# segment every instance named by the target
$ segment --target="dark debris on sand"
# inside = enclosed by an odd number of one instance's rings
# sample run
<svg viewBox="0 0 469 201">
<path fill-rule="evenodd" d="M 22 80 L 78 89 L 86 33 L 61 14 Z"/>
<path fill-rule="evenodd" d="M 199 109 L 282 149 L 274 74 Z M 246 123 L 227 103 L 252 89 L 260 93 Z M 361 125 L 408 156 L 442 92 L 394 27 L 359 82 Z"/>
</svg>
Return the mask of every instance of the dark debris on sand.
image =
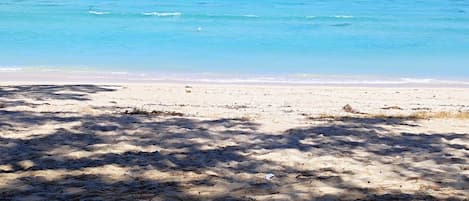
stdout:
<svg viewBox="0 0 469 201">
<path fill-rule="evenodd" d="M 131 110 L 125 110 L 123 113 L 123 114 L 128 115 L 141 115 L 158 116 L 175 116 L 180 117 L 184 116 L 184 114 L 179 112 L 171 111 L 160 111 L 156 110 L 148 111 L 135 108 Z"/>
</svg>

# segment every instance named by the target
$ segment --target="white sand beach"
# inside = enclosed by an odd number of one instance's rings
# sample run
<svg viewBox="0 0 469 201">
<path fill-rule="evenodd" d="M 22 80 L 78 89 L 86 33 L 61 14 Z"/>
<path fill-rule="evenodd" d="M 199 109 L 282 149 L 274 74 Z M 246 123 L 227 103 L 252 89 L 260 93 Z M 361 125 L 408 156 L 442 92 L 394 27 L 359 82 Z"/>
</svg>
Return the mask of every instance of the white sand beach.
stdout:
<svg viewBox="0 0 469 201">
<path fill-rule="evenodd" d="M 0 85 L 0 200 L 357 200 L 463 200 L 469 197 L 469 88 L 381 87 L 344 87 L 202 84 L 178 84 L 172 83 L 101 85 L 25 85 L 21 83 Z M 274 174 L 271 180 L 266 179 L 266 174 Z M 350 106 L 348 111 L 343 110 L 346 105 Z"/>
</svg>

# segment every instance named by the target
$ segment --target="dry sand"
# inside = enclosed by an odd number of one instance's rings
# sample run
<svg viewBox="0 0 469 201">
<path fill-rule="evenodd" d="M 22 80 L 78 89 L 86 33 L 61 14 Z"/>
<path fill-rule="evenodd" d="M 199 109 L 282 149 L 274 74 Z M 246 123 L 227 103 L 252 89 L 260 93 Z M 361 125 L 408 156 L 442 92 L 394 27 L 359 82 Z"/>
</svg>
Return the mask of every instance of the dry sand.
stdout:
<svg viewBox="0 0 469 201">
<path fill-rule="evenodd" d="M 188 88 L 181 84 L 128 84 L 124 85 L 0 85 L 0 200 L 357 200 L 461 200 L 469 198 L 469 118 L 441 118 L 419 119 L 401 118 L 416 112 L 469 112 L 469 88 L 352 88 L 344 87 L 223 85 L 195 84 Z M 342 109 L 348 104 L 362 114 L 351 114 Z M 264 177 L 270 173 L 275 175 L 271 181 Z M 346 118 L 325 118 L 330 116 L 349 116 Z M 385 118 L 383 116 L 400 116 L 400 118 Z"/>
</svg>

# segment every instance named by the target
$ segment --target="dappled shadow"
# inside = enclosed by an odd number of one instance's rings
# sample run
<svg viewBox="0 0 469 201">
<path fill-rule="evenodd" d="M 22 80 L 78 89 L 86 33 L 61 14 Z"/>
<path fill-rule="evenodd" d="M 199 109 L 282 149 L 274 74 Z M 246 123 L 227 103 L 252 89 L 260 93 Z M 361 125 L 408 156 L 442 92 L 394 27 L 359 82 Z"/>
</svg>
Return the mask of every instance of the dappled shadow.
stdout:
<svg viewBox="0 0 469 201">
<path fill-rule="evenodd" d="M 60 116 L 66 113 L 58 112 L 38 112 L 16 111 L 10 111 L 0 110 L 0 122 L 6 125 L 18 124 L 25 127 L 32 125 L 36 126 L 41 125 L 47 124 L 53 122 L 59 123 L 72 122 L 78 121 L 80 117 L 74 116 L 76 117 L 68 117 Z M 1 126 L 0 124 L 0 128 L 2 128 Z"/>
<path fill-rule="evenodd" d="M 108 85 L 12 85 L 10 86 L 0 86 L 0 109 L 2 108 L 18 106 L 26 106 L 35 107 L 42 104 L 35 103 L 31 101 L 39 101 L 39 102 L 53 99 L 54 100 L 68 100 L 83 101 L 90 100 L 88 96 L 89 94 L 93 94 L 101 92 L 110 92 L 115 91 L 116 86 Z M 25 99 L 31 100 L 28 103 Z"/>
<path fill-rule="evenodd" d="M 243 118 L 223 119 L 208 119 L 151 115 L 131 115 L 110 111 L 95 115 L 90 114 L 16 111 L 8 111 L 0 109 L 0 181 L 0 200 L 24 199 L 29 200 L 358 200 L 461 200 L 467 197 L 469 161 L 468 133 L 427 133 L 395 132 L 391 127 L 413 128 L 418 126 L 419 122 L 406 119 L 353 118 L 315 122 L 310 126 L 294 128 L 278 133 L 265 132 L 258 123 Z M 69 88 L 87 93 L 97 93 L 100 89 L 91 86 Z M 63 95 L 79 101 L 87 96 Z M 271 181 L 264 178 L 267 173 L 272 173 L 276 176 Z M 59 93 L 52 87 L 44 87 L 51 93 Z M 16 96 L 8 92 L 3 92 L 3 96 Z M 49 96 L 44 92 L 40 97 Z"/>
<path fill-rule="evenodd" d="M 178 200 L 182 197 L 188 200 L 198 200 L 197 198 L 186 195 L 177 195 L 182 192 L 178 182 L 159 182 L 155 180 L 148 180 L 135 178 L 123 181 L 113 182 L 107 181 L 98 175 L 79 175 L 77 176 L 67 176 L 59 181 L 51 181 L 43 177 L 30 177 L 18 179 L 22 182 L 34 187 L 34 191 L 42 192 L 38 194 L 20 189 L 12 189 L 1 194 L 3 198 L 7 199 L 17 197 L 21 197 L 26 200 L 43 199 L 45 198 L 57 200 L 101 200 L 105 198 L 113 197 L 113 200 L 127 200 L 144 199 L 151 200 L 157 195 L 160 200 Z M 136 192 L 135 189 L 142 189 Z M 86 183 L 80 182 L 82 181 L 86 181 Z"/>
</svg>

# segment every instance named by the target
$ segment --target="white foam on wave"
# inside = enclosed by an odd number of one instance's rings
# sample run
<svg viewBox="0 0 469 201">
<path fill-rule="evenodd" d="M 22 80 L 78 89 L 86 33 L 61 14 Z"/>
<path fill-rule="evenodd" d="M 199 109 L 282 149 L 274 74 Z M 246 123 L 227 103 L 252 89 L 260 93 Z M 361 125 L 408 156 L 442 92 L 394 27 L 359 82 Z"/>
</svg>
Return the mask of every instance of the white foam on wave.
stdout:
<svg viewBox="0 0 469 201">
<path fill-rule="evenodd" d="M 47 75 L 51 73 L 66 74 L 76 76 L 77 80 L 81 79 L 85 77 L 91 78 L 94 76 L 103 76 L 109 80 L 121 81 L 123 80 L 143 82 L 150 81 L 167 81 L 190 82 L 238 84 L 289 84 L 312 85 L 335 85 L 346 86 L 350 85 L 369 86 L 432 86 L 469 87 L 469 79 L 448 79 L 417 77 L 391 77 L 359 75 L 333 75 L 307 74 L 259 75 L 233 74 L 213 73 L 181 74 L 177 73 L 147 72 L 109 71 L 104 71 L 83 67 L 77 67 L 73 68 L 42 66 L 28 67 L 6 66 L 0 66 L 0 75 L 5 74 L 7 76 L 12 73 L 44 73 Z"/>
<path fill-rule="evenodd" d="M 110 12 L 99 11 L 95 11 L 91 10 L 87 12 L 94 15 L 103 15 L 110 14 Z"/>
<path fill-rule="evenodd" d="M 405 83 L 414 84 L 441 84 L 460 85 L 469 85 L 469 81 L 457 80 L 447 80 L 437 79 L 425 78 L 421 79 L 413 78 L 400 78 L 401 82 Z"/>
<path fill-rule="evenodd" d="M 332 17 L 336 18 L 354 18 L 354 16 L 348 15 L 336 15 Z"/>
<path fill-rule="evenodd" d="M 183 14 L 179 12 L 145 12 L 143 13 L 142 14 L 142 15 L 149 16 L 154 16 L 165 17 L 176 16 L 180 16 Z"/>
<path fill-rule="evenodd" d="M 344 19 L 349 19 L 354 18 L 354 16 L 348 15 L 343 15 L 327 16 L 319 16 L 309 15 L 304 17 L 307 19 L 323 18 L 329 18 Z"/>
<path fill-rule="evenodd" d="M 443 86 L 460 86 L 469 87 L 469 81 L 459 80 L 446 80 L 423 78 L 388 78 L 372 77 L 350 76 L 337 76 L 307 75 L 306 76 L 300 75 L 269 76 L 221 76 L 223 75 L 213 76 L 202 75 L 190 76 L 173 76 L 162 78 L 161 77 L 155 80 L 187 81 L 193 82 L 216 83 L 222 83 L 227 84 L 231 83 L 236 84 L 289 84 L 312 85 L 336 85 L 345 86 L 349 85 L 378 86 Z"/>
<path fill-rule="evenodd" d="M 424 79 L 408 78 L 401 78 L 400 80 L 405 83 L 413 83 L 426 84 L 434 82 L 438 82 L 438 80 L 430 79 Z"/>
<path fill-rule="evenodd" d="M 257 18 L 260 16 L 256 15 L 249 14 L 247 15 L 243 15 L 243 17 L 253 18 Z"/>
</svg>

